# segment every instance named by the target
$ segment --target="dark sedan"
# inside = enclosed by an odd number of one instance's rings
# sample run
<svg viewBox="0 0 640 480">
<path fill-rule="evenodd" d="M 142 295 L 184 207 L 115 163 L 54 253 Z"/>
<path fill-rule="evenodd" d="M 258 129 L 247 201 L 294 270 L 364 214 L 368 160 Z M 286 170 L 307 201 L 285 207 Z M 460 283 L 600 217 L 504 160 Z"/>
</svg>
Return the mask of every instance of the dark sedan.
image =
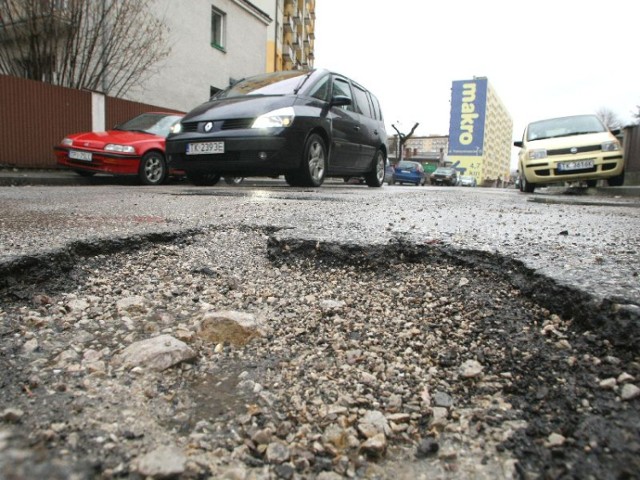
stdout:
<svg viewBox="0 0 640 480">
<path fill-rule="evenodd" d="M 454 167 L 438 167 L 430 176 L 430 183 L 433 185 L 441 185 L 456 186 L 458 183 L 458 174 Z"/>
<path fill-rule="evenodd" d="M 275 72 L 246 79 L 215 95 L 211 100 L 188 113 L 167 138 L 167 152 L 171 168 L 183 170 L 194 185 L 214 185 L 223 176 L 270 176 L 283 175 L 291 186 L 320 186 L 326 177 L 363 177 L 368 186 L 379 187 L 383 184 L 387 154 L 386 145 L 387 138 L 379 102 L 368 90 L 344 76 L 324 70 L 299 70 Z"/>
</svg>

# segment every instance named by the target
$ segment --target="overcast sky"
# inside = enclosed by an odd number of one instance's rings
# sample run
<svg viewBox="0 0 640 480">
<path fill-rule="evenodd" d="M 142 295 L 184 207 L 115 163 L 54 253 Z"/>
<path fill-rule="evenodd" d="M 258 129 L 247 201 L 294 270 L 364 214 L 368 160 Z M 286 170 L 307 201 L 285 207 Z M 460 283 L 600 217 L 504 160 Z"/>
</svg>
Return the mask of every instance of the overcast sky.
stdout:
<svg viewBox="0 0 640 480">
<path fill-rule="evenodd" d="M 381 102 L 389 134 L 396 133 L 389 126 L 400 121 L 400 131 L 406 134 L 415 122 L 421 123 L 416 134 L 426 135 L 448 134 L 449 124 L 451 81 L 486 76 L 512 117 L 514 124 L 513 138 L 519 139 L 525 126 L 530 121 L 557 116 L 595 112 L 604 107 L 614 112 L 623 122 L 628 123 L 640 102 L 640 61 L 638 55 L 640 20 L 640 0 L 595 1 L 591 0 L 541 0 L 529 1 L 467 0 L 445 1 L 405 0 L 378 1 L 370 0 L 316 0 L 315 67 L 327 68 L 350 77 L 372 91 Z"/>
</svg>

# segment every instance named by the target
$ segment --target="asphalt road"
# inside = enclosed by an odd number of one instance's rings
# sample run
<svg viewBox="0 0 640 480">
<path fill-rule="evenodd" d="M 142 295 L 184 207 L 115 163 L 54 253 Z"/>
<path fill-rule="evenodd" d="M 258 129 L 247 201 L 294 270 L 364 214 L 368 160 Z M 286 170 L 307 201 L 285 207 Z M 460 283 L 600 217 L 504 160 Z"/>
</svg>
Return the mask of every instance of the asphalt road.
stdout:
<svg viewBox="0 0 640 480">
<path fill-rule="evenodd" d="M 160 187 L 143 187 L 109 181 L 93 186 L 29 186 L 0 188 L 0 269 L 1 277 L 32 272 L 44 273 L 52 259 L 76 261 L 83 256 L 125 248 L 141 241 L 170 241 L 173 236 L 211 226 L 223 228 L 267 228 L 271 233 L 271 245 L 285 254 L 294 249 L 337 258 L 361 255 L 444 256 L 454 263 L 479 264 L 500 273 L 541 304 L 584 321 L 587 327 L 605 328 L 617 342 L 637 342 L 640 311 L 640 198 L 587 195 L 581 190 L 553 189 L 526 196 L 513 189 L 389 186 L 378 189 L 332 181 L 317 189 L 290 188 L 282 181 L 251 180 L 236 188 L 222 184 L 205 189 L 180 182 Z"/>
</svg>

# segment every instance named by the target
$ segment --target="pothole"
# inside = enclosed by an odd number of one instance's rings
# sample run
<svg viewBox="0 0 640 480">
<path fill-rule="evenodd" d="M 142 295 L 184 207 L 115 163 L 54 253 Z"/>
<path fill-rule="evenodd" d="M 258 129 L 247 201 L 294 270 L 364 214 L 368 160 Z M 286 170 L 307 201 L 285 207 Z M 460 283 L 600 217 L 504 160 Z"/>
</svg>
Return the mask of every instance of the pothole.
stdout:
<svg viewBox="0 0 640 480">
<path fill-rule="evenodd" d="M 406 474 L 458 478 L 563 477 L 623 478 L 640 469 L 638 398 L 627 395 L 640 377 L 638 350 L 618 346 L 573 318 L 546 308 L 523 292 L 534 277 L 513 264 L 482 256 L 458 258 L 452 250 L 403 244 L 381 246 L 337 245 L 277 238 L 255 230 L 211 230 L 110 255 L 83 256 L 81 262 L 64 265 L 68 272 L 49 283 L 17 283 L 2 291 L 0 361 L 5 372 L 1 383 L 2 439 L 0 466 L 2 473 L 34 472 L 50 462 L 71 476 L 92 463 L 102 476 L 133 477 L 132 460 L 160 445 L 175 444 L 191 458 L 183 478 L 222 477 L 232 468 L 283 476 L 294 471 L 311 478 L 323 471 L 360 478 L 398 476 L 398 461 Z M 192 364 L 180 364 L 159 373 L 111 367 L 114 355 L 135 341 L 162 334 L 184 339 L 198 355 Z M 263 319 L 270 328 L 244 346 L 223 345 L 220 349 L 196 336 L 206 310 L 246 311 Z M 135 308 L 118 310 L 124 298 Z M 32 438 L 31 442 L 16 442 L 16 435 Z"/>
</svg>

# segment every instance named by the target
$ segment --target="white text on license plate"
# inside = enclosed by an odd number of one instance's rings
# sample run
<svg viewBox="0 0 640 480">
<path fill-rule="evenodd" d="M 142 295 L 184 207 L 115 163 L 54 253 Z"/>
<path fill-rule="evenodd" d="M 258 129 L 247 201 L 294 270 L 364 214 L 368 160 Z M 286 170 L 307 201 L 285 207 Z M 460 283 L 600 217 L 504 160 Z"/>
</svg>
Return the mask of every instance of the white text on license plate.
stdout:
<svg viewBox="0 0 640 480">
<path fill-rule="evenodd" d="M 591 158 L 586 160 L 582 160 L 567 162 L 559 163 L 557 167 L 559 171 L 569 171 L 586 169 L 593 168 L 594 162 Z"/>
<path fill-rule="evenodd" d="M 72 159 L 84 161 L 92 161 L 92 153 L 90 152 L 79 151 L 73 150 L 69 150 L 69 151 L 68 155 L 70 159 Z"/>
<path fill-rule="evenodd" d="M 186 155 L 210 154 L 220 154 L 224 153 L 224 142 L 199 142 L 197 143 L 191 143 L 187 144 Z"/>
</svg>

